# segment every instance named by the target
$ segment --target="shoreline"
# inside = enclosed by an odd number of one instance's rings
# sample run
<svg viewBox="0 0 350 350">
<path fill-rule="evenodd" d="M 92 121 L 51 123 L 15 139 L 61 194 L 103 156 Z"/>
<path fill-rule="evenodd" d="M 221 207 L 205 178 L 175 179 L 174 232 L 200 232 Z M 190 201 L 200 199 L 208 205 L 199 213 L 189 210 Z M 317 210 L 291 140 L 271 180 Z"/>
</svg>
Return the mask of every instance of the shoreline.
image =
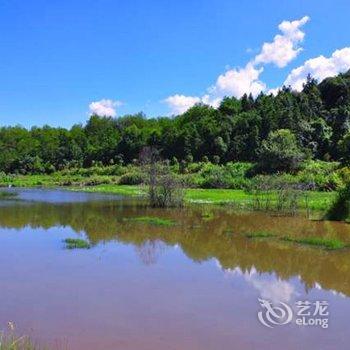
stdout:
<svg viewBox="0 0 350 350">
<path fill-rule="evenodd" d="M 185 188 L 185 204 L 204 204 L 223 205 L 234 206 L 241 209 L 248 209 L 254 199 L 254 195 L 243 189 L 212 189 L 190 188 Z M 126 196 L 131 197 L 139 197 L 146 196 L 146 190 L 144 186 L 140 185 L 128 185 L 106 184 L 102 184 L 91 186 L 59 186 L 54 184 L 34 185 L 27 186 L 24 184 L 20 186 L 16 185 L 11 186 L 12 189 L 19 188 L 58 189 L 70 191 L 76 191 L 93 193 L 97 193 Z M 303 200 L 299 200 L 300 210 L 308 210 L 321 212 L 328 210 L 331 205 L 334 201 L 336 197 L 336 191 L 329 192 L 317 191 L 308 191 L 308 206 L 306 206 Z M 0 191 L 9 187 L 0 186 Z"/>
</svg>

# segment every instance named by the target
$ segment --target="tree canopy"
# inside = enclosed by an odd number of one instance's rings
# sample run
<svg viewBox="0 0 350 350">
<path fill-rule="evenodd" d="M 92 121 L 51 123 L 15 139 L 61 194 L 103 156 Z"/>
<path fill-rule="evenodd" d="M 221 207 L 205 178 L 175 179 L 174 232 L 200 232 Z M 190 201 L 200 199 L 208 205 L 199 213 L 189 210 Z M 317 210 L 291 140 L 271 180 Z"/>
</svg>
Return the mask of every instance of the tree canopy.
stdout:
<svg viewBox="0 0 350 350">
<path fill-rule="evenodd" d="M 241 98 L 225 97 L 217 109 L 203 104 L 197 104 L 181 115 L 174 117 L 147 118 L 143 113 L 128 115 L 118 118 L 91 116 L 85 125 L 75 125 L 69 129 L 46 126 L 28 129 L 18 126 L 0 128 L 0 170 L 9 173 L 48 173 L 68 167 L 88 167 L 96 163 L 106 165 L 119 163 L 124 164 L 130 163 L 137 159 L 141 150 L 147 146 L 157 147 L 164 159 L 181 161 L 190 159 L 196 161 L 208 159 L 216 163 L 224 163 L 231 161 L 270 162 L 271 170 L 293 170 L 284 165 L 305 157 L 324 160 L 335 160 L 349 163 L 350 107 L 350 71 L 335 77 L 328 78 L 319 83 L 309 76 L 301 92 L 296 92 L 285 86 L 275 95 L 262 93 L 254 99 L 251 95 L 245 95 Z"/>
</svg>

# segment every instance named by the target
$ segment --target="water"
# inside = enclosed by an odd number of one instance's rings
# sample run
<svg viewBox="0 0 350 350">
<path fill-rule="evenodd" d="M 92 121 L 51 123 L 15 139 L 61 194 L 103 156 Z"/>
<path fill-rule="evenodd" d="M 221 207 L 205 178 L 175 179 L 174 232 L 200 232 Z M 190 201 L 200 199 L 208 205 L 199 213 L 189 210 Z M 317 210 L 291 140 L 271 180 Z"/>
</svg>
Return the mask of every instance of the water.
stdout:
<svg viewBox="0 0 350 350">
<path fill-rule="evenodd" d="M 261 213 L 236 212 L 230 209 L 196 206 L 182 210 L 161 210 L 147 208 L 143 202 L 114 196 L 42 190 L 14 190 L 20 192 L 16 200 L 4 200 L 0 202 L 0 328 L 5 329 L 8 321 L 15 322 L 18 333 L 30 335 L 33 339 L 54 349 L 153 349 L 201 349 L 348 349 L 350 312 L 350 250 L 328 251 L 282 242 L 276 239 L 248 239 L 243 234 L 264 230 L 280 235 L 293 235 L 302 237 L 313 235 L 336 238 L 350 243 L 350 225 L 337 222 L 318 222 L 299 217 L 276 217 Z M 295 324 L 296 301 L 328 301 L 329 327 L 324 329 L 319 326 L 299 326 Z M 294 317 L 290 323 L 267 328 L 259 322 L 257 314 L 262 310 L 258 298 L 271 301 L 278 305 L 283 301 L 293 309 Z M 172 227 L 153 226 L 124 219 L 139 216 L 154 216 L 176 220 L 177 225 Z M 64 250 L 63 238 L 80 237 L 88 239 L 94 246 L 88 250 Z"/>
</svg>

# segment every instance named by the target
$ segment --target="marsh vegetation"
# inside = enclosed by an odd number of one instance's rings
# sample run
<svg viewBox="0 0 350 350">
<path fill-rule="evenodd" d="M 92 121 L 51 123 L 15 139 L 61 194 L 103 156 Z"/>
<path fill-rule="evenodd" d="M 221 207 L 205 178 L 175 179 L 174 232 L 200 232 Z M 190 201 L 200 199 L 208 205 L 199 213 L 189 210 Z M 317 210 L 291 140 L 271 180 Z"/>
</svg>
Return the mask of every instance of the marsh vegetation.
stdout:
<svg viewBox="0 0 350 350">
<path fill-rule="evenodd" d="M 64 238 L 65 248 L 68 249 L 90 249 L 91 247 L 90 243 L 83 239 L 75 238 L 66 238 L 65 240 Z"/>
<path fill-rule="evenodd" d="M 326 214 L 325 218 L 331 220 L 338 220 L 349 221 L 350 219 L 350 183 L 343 188 L 339 190 L 337 196 Z"/>
<path fill-rule="evenodd" d="M 296 243 L 302 245 L 306 245 L 328 250 L 333 250 L 342 249 L 350 246 L 350 243 L 345 243 L 341 240 L 336 238 L 332 238 L 312 236 L 308 237 L 290 236 L 284 236 L 281 234 L 275 234 L 271 232 L 265 231 L 260 231 L 256 232 L 252 232 L 244 235 L 244 236 L 250 239 L 272 239 L 284 242 L 292 243 Z"/>
<path fill-rule="evenodd" d="M 123 218 L 123 221 L 130 222 L 140 223 L 154 225 L 159 226 L 163 226 L 170 227 L 176 225 L 176 221 L 169 219 L 159 217 L 139 216 L 141 217 Z"/>
</svg>

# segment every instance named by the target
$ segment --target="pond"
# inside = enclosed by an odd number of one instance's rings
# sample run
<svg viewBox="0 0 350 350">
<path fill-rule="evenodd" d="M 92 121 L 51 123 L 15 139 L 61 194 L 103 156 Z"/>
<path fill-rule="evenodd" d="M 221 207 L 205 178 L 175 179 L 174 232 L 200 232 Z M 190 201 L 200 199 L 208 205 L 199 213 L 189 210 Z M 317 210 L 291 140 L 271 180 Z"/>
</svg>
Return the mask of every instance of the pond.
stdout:
<svg viewBox="0 0 350 350">
<path fill-rule="evenodd" d="M 9 321 L 14 322 L 18 333 L 28 335 L 33 339 L 54 349 L 152 349 L 211 350 L 234 349 L 348 349 L 350 312 L 350 249 L 330 250 L 283 241 L 279 237 L 324 237 L 350 243 L 350 225 L 341 222 L 311 221 L 304 217 L 281 217 L 255 212 L 238 212 L 230 208 L 196 205 L 182 209 L 152 209 L 139 200 L 115 196 L 52 190 L 31 190 L 13 189 L 19 193 L 17 197 L 0 201 L 0 325 L 3 330 Z M 67 238 L 82 238 L 91 244 L 90 249 L 66 249 L 63 240 Z M 269 232 L 271 237 L 247 237 L 255 232 Z M 271 301 L 272 309 L 262 306 L 263 301 Z M 306 305 L 303 317 L 300 301 Z M 328 321 L 323 326 L 316 319 Z"/>
</svg>

